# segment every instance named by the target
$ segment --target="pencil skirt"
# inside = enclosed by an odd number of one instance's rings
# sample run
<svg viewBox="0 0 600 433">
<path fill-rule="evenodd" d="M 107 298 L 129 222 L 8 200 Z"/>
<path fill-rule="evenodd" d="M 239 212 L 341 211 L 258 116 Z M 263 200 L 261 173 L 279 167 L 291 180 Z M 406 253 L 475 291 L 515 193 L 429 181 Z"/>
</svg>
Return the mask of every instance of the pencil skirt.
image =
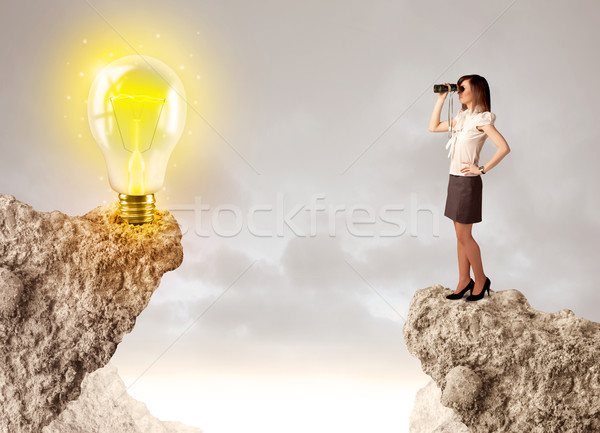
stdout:
<svg viewBox="0 0 600 433">
<path fill-rule="evenodd" d="M 456 222 L 466 224 L 482 222 L 482 195 L 483 183 L 480 175 L 470 176 L 461 176 L 450 174 L 444 215 Z"/>
</svg>

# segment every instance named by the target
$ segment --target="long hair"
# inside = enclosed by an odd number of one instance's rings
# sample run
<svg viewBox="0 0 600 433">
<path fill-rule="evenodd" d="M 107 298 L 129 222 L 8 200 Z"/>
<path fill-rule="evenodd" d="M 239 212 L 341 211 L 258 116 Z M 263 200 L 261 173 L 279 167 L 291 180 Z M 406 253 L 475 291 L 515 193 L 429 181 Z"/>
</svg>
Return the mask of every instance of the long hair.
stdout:
<svg viewBox="0 0 600 433">
<path fill-rule="evenodd" d="M 473 100 L 473 111 L 481 111 L 479 112 L 491 111 L 491 102 L 490 89 L 487 81 L 484 77 L 474 74 L 472 75 L 465 75 L 459 78 L 457 83 L 459 87 L 463 81 L 468 80 L 470 84 L 471 92 Z M 466 104 L 462 104 L 462 109 L 465 110 L 468 108 Z"/>
</svg>

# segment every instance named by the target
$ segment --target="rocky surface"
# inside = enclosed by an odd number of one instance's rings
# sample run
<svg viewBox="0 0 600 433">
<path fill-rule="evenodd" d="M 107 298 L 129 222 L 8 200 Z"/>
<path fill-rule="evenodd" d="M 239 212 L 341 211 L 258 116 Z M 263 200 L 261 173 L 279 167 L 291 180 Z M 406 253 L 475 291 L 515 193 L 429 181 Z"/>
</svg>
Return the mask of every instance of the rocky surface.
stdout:
<svg viewBox="0 0 600 433">
<path fill-rule="evenodd" d="M 451 409 L 441 404 L 442 392 L 432 379 L 426 386 L 418 391 L 416 395 L 413 410 L 410 415 L 409 428 L 409 433 L 470 433 L 468 427 L 461 422 L 457 414 Z"/>
<path fill-rule="evenodd" d="M 553 313 L 534 310 L 521 292 L 514 290 L 494 292 L 477 302 L 451 301 L 444 298 L 452 291 L 439 285 L 416 291 L 411 302 L 408 319 L 404 327 L 404 338 L 409 351 L 421 360 L 423 371 L 431 377 L 442 391 L 442 403 L 456 412 L 463 423 L 474 433 L 531 432 L 600 433 L 600 324 L 576 317 L 572 311 L 566 309 Z"/>
<path fill-rule="evenodd" d="M 132 330 L 137 317 L 147 305 L 163 274 L 178 267 L 182 261 L 181 233 L 175 219 L 166 212 L 158 212 L 153 223 L 139 226 L 118 222 L 116 205 L 100 207 L 81 217 L 71 217 L 58 212 L 38 212 L 11 196 L 0 195 L 0 432 L 21 433 L 38 432 L 58 416 L 68 403 L 79 396 L 81 382 L 86 374 L 106 365 L 124 335 Z"/>
<path fill-rule="evenodd" d="M 128 393 L 125 385 L 119 376 L 116 368 L 110 363 L 104 367 L 86 375 L 81 386 L 81 394 L 77 400 L 70 402 L 57 419 L 43 429 L 41 433 L 117 433 L 121 432 L 132 433 L 203 433 L 200 428 L 188 426 L 177 422 L 160 421 L 150 413 L 145 404 L 134 399 Z"/>
</svg>

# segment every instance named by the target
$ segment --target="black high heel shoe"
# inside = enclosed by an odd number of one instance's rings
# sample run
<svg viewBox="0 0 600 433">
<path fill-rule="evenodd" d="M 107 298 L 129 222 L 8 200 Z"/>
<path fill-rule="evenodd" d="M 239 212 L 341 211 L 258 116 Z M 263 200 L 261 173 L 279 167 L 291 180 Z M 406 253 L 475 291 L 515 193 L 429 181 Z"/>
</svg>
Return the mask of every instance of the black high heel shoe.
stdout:
<svg viewBox="0 0 600 433">
<path fill-rule="evenodd" d="M 479 294 L 474 296 L 472 291 L 471 295 L 466 298 L 466 301 L 476 301 L 483 298 L 486 291 L 487 289 L 488 295 L 489 296 L 490 296 L 490 292 L 489 291 L 491 283 L 490 279 L 486 277 L 486 281 L 483 288 Z"/>
<path fill-rule="evenodd" d="M 474 286 L 474 282 L 471 278 L 470 281 L 466 287 L 461 291 L 458 293 L 453 293 L 445 297 L 448 299 L 454 300 L 459 299 L 461 299 L 467 291 L 472 290 Z"/>
</svg>

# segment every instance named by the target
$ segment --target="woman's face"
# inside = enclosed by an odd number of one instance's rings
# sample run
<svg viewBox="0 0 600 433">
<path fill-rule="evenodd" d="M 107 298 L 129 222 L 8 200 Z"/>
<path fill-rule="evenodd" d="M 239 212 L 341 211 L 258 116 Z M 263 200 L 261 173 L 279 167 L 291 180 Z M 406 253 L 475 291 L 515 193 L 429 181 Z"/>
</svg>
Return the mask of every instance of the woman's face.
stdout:
<svg viewBox="0 0 600 433">
<path fill-rule="evenodd" d="M 459 88 L 458 90 L 459 102 L 466 105 L 470 104 L 472 101 L 471 91 L 470 86 L 469 80 L 463 80 L 461 84 L 459 85 L 465 88 L 461 92 L 460 87 Z"/>
</svg>

